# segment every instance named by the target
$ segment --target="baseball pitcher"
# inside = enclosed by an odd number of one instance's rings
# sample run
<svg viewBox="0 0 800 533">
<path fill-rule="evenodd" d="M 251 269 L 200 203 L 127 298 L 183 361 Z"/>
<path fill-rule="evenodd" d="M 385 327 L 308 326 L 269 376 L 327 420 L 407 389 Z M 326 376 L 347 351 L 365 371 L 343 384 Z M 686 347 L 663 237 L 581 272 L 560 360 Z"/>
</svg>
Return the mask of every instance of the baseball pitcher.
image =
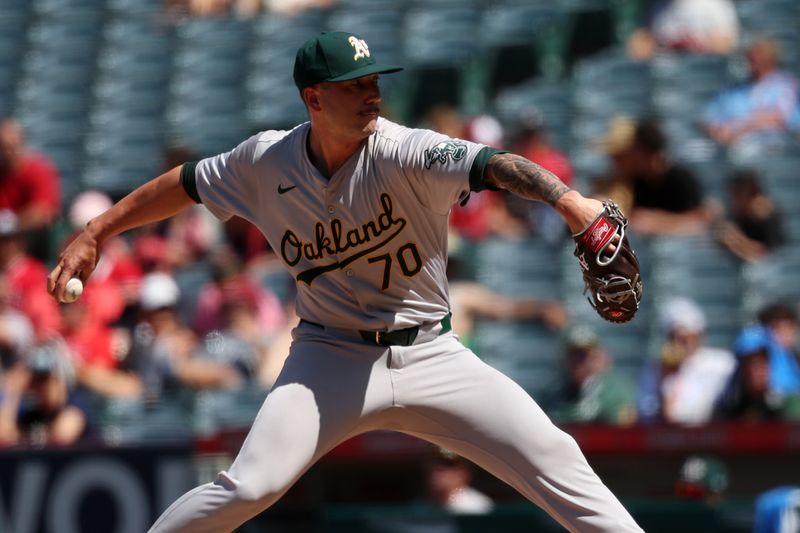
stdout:
<svg viewBox="0 0 800 533">
<path fill-rule="evenodd" d="M 300 319 L 285 366 L 259 412 L 233 464 L 212 481 L 189 492 L 168 508 L 152 527 L 153 532 L 229 532 L 279 499 L 310 466 L 341 442 L 371 430 L 393 430 L 416 436 L 458 453 L 511 485 L 569 530 L 584 532 L 633 532 L 642 530 L 589 466 L 574 440 L 554 426 L 526 391 L 465 348 L 451 330 L 446 271 L 448 214 L 453 204 L 482 189 L 504 189 L 528 199 L 550 203 L 576 234 L 577 249 L 597 311 L 619 321 L 630 318 L 642 290 L 637 278 L 615 272 L 611 266 L 628 256 L 623 217 L 611 207 L 569 189 L 553 174 L 519 156 L 425 130 L 407 128 L 380 117 L 379 75 L 399 71 L 399 67 L 379 65 L 365 41 L 350 33 L 332 32 L 313 36 L 297 52 L 293 76 L 311 120 L 288 131 L 266 131 L 253 136 L 229 152 L 179 166 L 140 187 L 88 224 L 84 232 L 65 249 L 48 280 L 48 290 L 59 301 L 71 276 L 86 280 L 94 269 L 102 243 L 120 232 L 171 216 L 199 202 L 223 221 L 236 214 L 255 224 L 270 242 L 297 283 L 296 309 Z"/>
</svg>

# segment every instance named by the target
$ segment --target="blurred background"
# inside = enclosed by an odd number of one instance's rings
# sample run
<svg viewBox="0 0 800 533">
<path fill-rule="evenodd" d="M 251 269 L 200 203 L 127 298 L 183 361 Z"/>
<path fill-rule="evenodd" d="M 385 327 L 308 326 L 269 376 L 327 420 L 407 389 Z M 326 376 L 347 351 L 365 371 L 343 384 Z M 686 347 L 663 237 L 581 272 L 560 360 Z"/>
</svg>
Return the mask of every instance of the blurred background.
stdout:
<svg viewBox="0 0 800 533">
<path fill-rule="evenodd" d="M 641 261 L 645 298 L 635 320 L 622 326 L 603 323 L 587 303 L 567 229 L 551 210 L 501 193 L 482 192 L 452 211 L 449 266 L 455 331 L 478 355 L 519 382 L 558 424 L 575 437 L 597 471 L 648 532 L 800 532 L 800 357 L 797 350 L 800 271 L 800 2 L 785 0 L 0 0 L 0 532 L 142 532 L 180 493 L 226 469 L 283 363 L 295 322 L 292 282 L 261 235 L 242 219 L 221 224 L 201 207 L 110 241 L 80 301 L 58 307 L 45 293 L 45 278 L 61 247 L 92 218 L 139 184 L 177 165 L 228 150 L 257 131 L 290 128 L 307 119 L 291 77 L 295 51 L 310 36 L 325 29 L 352 31 L 364 39 L 380 62 L 405 65 L 405 72 L 383 78 L 384 114 L 392 120 L 515 151 L 549 169 L 582 193 L 615 200 L 630 218 L 629 234 Z M 246 531 L 400 532 L 559 531 L 558 525 L 508 487 L 447 452 L 401 435 L 374 433 L 346 442 L 313 468 L 278 504 L 240 529 Z"/>
</svg>

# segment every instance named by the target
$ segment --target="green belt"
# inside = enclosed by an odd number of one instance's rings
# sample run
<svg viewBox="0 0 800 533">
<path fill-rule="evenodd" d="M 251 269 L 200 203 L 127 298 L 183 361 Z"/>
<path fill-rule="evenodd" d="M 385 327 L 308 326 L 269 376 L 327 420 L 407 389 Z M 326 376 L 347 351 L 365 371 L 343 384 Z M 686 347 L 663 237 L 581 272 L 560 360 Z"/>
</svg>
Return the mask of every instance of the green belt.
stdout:
<svg viewBox="0 0 800 533">
<path fill-rule="evenodd" d="M 413 327 L 391 331 L 380 331 L 358 330 L 358 333 L 363 340 L 372 344 L 383 346 L 409 346 L 413 344 L 416 339 L 419 332 L 419 325 Z M 441 321 L 441 328 L 439 335 L 449 332 L 452 328 L 451 321 L 452 313 L 448 313 Z M 303 319 L 300 321 L 325 329 L 322 325 Z"/>
</svg>

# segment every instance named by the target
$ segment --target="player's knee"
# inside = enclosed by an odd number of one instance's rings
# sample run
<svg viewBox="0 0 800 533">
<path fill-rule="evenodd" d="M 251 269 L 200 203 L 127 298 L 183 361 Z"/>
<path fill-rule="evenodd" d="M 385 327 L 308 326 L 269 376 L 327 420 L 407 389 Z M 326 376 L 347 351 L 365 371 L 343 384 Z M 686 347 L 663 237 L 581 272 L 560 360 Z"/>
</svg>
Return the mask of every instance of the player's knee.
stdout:
<svg viewBox="0 0 800 533">
<path fill-rule="evenodd" d="M 268 487 L 258 486 L 255 484 L 241 484 L 236 491 L 236 499 L 245 504 L 257 504 L 260 506 L 268 506 L 275 502 L 279 497 L 281 493 Z"/>
<path fill-rule="evenodd" d="M 256 480 L 235 480 L 229 476 L 226 472 L 221 472 L 217 477 L 216 483 L 226 489 L 232 492 L 234 499 L 245 506 L 254 505 L 261 508 L 265 508 L 271 505 L 280 498 L 283 493 L 289 488 L 288 484 L 278 482 L 274 483 L 264 479 Z"/>
<path fill-rule="evenodd" d="M 581 453 L 578 444 L 572 436 L 562 430 L 557 430 L 550 433 L 545 441 L 540 443 L 539 456 L 553 456 L 561 458 L 569 457 Z"/>
</svg>

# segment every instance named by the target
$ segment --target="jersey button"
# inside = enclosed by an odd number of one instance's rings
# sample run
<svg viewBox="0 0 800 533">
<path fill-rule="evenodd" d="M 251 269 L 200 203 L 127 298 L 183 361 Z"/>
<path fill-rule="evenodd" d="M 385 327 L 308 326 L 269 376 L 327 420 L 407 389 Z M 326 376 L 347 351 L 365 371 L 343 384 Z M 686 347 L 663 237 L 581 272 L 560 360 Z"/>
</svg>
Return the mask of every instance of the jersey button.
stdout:
<svg viewBox="0 0 800 533">
<path fill-rule="evenodd" d="M 328 206 L 328 212 L 331 214 L 333 214 L 335 211 L 334 207 L 332 206 Z"/>
<path fill-rule="evenodd" d="M 346 276 L 349 277 L 353 277 L 354 275 L 354 273 L 352 269 L 347 269 L 346 272 Z"/>
</svg>

